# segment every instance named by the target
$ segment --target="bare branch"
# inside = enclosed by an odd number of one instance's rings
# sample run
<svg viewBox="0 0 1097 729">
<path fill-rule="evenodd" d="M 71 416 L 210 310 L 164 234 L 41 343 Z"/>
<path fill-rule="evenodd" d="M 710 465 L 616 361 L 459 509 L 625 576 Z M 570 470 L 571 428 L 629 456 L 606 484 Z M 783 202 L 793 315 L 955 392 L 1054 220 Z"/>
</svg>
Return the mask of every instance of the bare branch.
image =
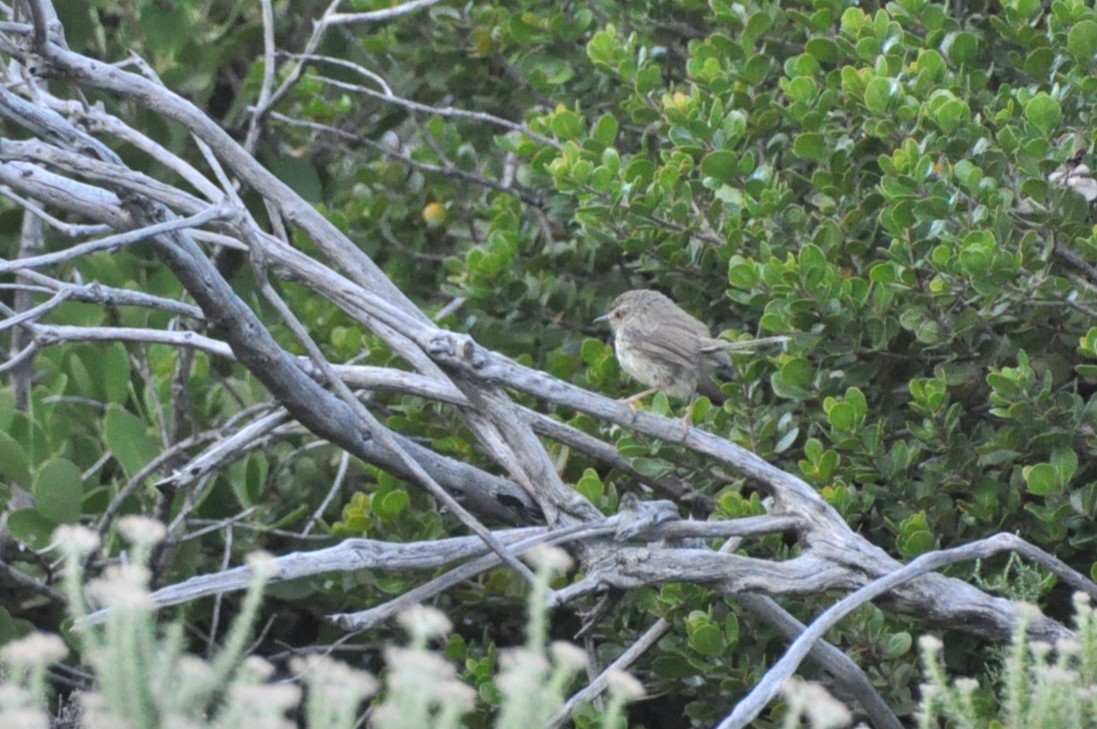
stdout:
<svg viewBox="0 0 1097 729">
<path fill-rule="evenodd" d="M 236 214 L 230 209 L 222 206 L 209 206 L 202 212 L 190 217 L 172 220 L 75 246 L 59 252 L 22 258 L 12 261 L 4 261 L 0 258 L 0 274 L 32 268 L 54 265 L 97 252 L 117 249 L 123 246 L 143 241 L 156 235 L 170 231 L 197 227 L 216 220 L 228 220 Z"/>
<path fill-rule="evenodd" d="M 923 554 L 908 564 L 863 586 L 845 597 L 823 612 L 792 644 L 781 659 L 736 707 L 730 715 L 718 725 L 717 729 L 745 729 L 777 694 L 784 683 L 792 674 L 816 642 L 849 613 L 868 602 L 902 585 L 949 564 L 986 558 L 1003 551 L 1016 551 L 1040 564 L 1068 582 L 1072 587 L 1085 592 L 1092 598 L 1097 596 L 1097 586 L 1061 561 L 1011 534 L 1000 534 L 960 547 Z"/>
<path fill-rule="evenodd" d="M 436 4 L 441 0 L 410 0 L 403 4 L 380 10 L 358 13 L 334 13 L 325 16 L 323 23 L 328 26 L 351 25 L 384 22 Z"/>
</svg>

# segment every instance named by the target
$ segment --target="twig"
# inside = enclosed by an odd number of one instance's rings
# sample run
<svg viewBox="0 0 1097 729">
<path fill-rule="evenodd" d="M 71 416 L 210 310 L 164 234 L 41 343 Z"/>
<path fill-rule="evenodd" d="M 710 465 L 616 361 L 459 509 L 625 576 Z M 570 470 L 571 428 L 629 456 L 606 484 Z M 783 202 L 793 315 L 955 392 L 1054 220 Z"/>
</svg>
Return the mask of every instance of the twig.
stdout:
<svg viewBox="0 0 1097 729">
<path fill-rule="evenodd" d="M 105 250 L 113 250 L 122 246 L 140 242 L 169 231 L 200 226 L 215 220 L 226 220 L 234 214 L 233 210 L 220 206 L 212 206 L 200 213 L 190 217 L 177 219 L 82 244 L 76 245 L 62 251 L 7 261 L 0 260 L 0 274 L 61 263 L 82 256 Z"/>
<path fill-rule="evenodd" d="M 256 104 L 257 109 L 266 110 L 269 106 L 275 79 L 276 67 L 276 50 L 274 32 L 274 15 L 272 0 L 260 0 L 263 30 L 263 76 L 259 94 Z M 259 137 L 262 114 L 253 112 L 250 119 L 247 133 L 243 146 L 249 153 L 254 153 L 256 143 Z"/>
<path fill-rule="evenodd" d="M 341 489 L 346 475 L 350 460 L 349 454 L 343 452 L 340 457 L 339 465 L 331 487 L 326 495 L 320 504 L 309 518 L 301 532 L 301 536 L 307 536 L 329 506 Z"/>
</svg>

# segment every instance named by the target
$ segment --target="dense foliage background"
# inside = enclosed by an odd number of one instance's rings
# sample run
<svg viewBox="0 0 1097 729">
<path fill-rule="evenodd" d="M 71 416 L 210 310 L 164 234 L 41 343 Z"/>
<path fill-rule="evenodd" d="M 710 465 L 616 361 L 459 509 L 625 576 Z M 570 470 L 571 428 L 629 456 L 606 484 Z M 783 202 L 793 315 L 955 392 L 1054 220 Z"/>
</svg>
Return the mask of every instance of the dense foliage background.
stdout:
<svg viewBox="0 0 1097 729">
<path fill-rule="evenodd" d="M 484 345 L 586 388 L 623 396 L 637 391 L 616 365 L 606 331 L 591 322 L 624 289 L 658 287 L 718 331 L 797 334 L 786 352 L 739 359 L 725 405 L 695 410 L 695 424 L 739 443 L 812 484 L 864 537 L 902 559 L 1003 531 L 1017 533 L 1086 573 L 1097 567 L 1094 380 L 1097 376 L 1097 242 L 1089 198 L 1097 87 L 1097 12 L 1083 0 L 976 2 L 610 2 L 444 2 L 392 21 L 344 28 L 327 36 L 317 60 L 263 122 L 256 156 L 352 237 L 411 299 Z M 44 547 L 55 524 L 98 520 L 111 497 L 168 447 L 213 430 L 268 398 L 245 369 L 198 353 L 185 384 L 175 381 L 180 353 L 171 347 L 90 343 L 42 349 L 26 405 L 12 386 L 0 391 L 0 503 L 9 502 L 4 560 L 41 579 L 48 569 L 16 546 Z M 164 583 L 215 570 L 259 546 L 280 553 L 355 534 L 402 542 L 446 535 L 450 522 L 426 494 L 370 466 L 351 462 L 338 495 L 308 536 L 301 532 L 340 472 L 341 452 L 296 430 L 216 475 L 188 507 L 190 530 L 235 517 L 231 540 L 219 529 L 181 543 L 157 578 Z M 169 87 L 188 96 L 242 139 L 263 73 L 259 5 L 214 1 L 57 2 L 70 48 L 112 62 L 138 53 Z M 784 647 L 768 629 L 740 624 L 736 605 L 693 585 L 630 592 L 597 626 L 599 654 L 608 661 L 657 616 L 676 627 L 636 668 L 654 698 L 635 710 L 637 725 L 672 727 L 720 717 Z M 448 594 L 440 604 L 458 628 L 447 649 L 490 705 L 495 649 L 520 641 L 524 585 L 501 569 Z M 552 414 L 584 430 L 610 437 L 650 480 L 677 486 L 683 513 L 724 518 L 764 512 L 757 491 L 737 474 L 698 470 L 693 456 L 560 409 Z M 359 574 L 273 587 L 266 646 L 327 644 L 340 636 L 319 617 L 374 605 L 422 580 Z M 924 626 L 873 608 L 860 611 L 831 638 L 868 670 L 899 714 L 910 714 L 918 680 L 911 640 Z M 378 395 L 374 405 L 392 427 L 440 451 L 490 468 L 459 421 L 422 398 Z M 390 365 L 394 357 L 329 304 L 288 283 L 282 290 L 331 359 Z M 174 297 L 182 288 L 154 257 L 135 247 L 70 263 L 59 275 Z M 1004 561 L 957 571 L 1009 596 L 1037 601 L 1051 615 L 1070 614 L 1066 590 Z M 563 477 L 608 514 L 636 481 L 562 446 L 552 446 Z M 12 590 L 0 596 L 0 642 L 38 626 L 57 629 L 58 607 L 43 596 Z M 65 303 L 47 319 L 54 324 L 165 326 L 168 314 Z M 275 3 L 277 48 L 300 52 L 321 4 L 289 0 Z M 99 102 L 172 150 L 189 142 L 171 122 L 103 95 Z M 953 670 L 980 673 L 993 652 L 965 635 L 947 635 L 946 660 Z M 0 212 L 0 253 L 16 258 L 23 210 L 6 200 Z M 247 268 L 227 254 L 218 263 L 250 304 L 264 311 Z M 387 633 L 365 635 L 346 656 L 370 666 Z M 125 512 L 151 512 L 158 471 L 125 504 Z M 213 605 L 197 602 L 186 614 L 199 633 L 210 630 Z M 807 621 L 834 596 L 785 603 Z M 553 632 L 567 638 L 580 626 L 573 612 L 560 611 Z M 772 557 L 796 548 L 769 537 L 751 552 Z M 130 148 L 119 154 L 154 177 L 164 172 Z M 683 405 L 657 396 L 651 407 L 679 415 Z M 439 112 L 381 97 L 381 79 L 399 97 Z M 176 412 L 180 386 L 189 389 L 188 412 Z M 285 347 L 297 348 L 287 331 L 274 330 Z"/>
</svg>

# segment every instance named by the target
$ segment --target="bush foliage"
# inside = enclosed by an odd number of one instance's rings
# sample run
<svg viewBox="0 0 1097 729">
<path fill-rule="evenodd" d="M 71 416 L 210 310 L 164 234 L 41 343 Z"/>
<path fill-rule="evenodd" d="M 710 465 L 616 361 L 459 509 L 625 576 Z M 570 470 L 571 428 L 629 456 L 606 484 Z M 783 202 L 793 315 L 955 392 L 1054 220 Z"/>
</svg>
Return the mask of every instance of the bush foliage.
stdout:
<svg viewBox="0 0 1097 729">
<path fill-rule="evenodd" d="M 784 353 L 739 358 L 723 405 L 698 404 L 693 422 L 808 480 L 867 539 L 903 560 L 1006 530 L 1017 533 L 1086 573 L 1097 574 L 1097 468 L 1089 463 L 1097 421 L 1097 235 L 1091 205 L 1097 186 L 1091 177 L 1097 92 L 1097 10 L 1082 0 L 975 2 L 600 0 L 580 4 L 444 1 L 414 14 L 329 34 L 316 61 L 265 121 L 256 156 L 356 241 L 417 304 L 484 345 L 586 388 L 623 397 L 639 389 L 618 369 L 606 331 L 592 322 L 623 289 L 660 288 L 717 331 L 796 335 Z M 181 353 L 170 346 L 87 343 L 42 348 L 26 408 L 11 387 L 0 391 L 0 495 L 14 543 L 43 549 L 57 524 L 95 523 L 126 483 L 138 484 L 122 511 L 149 514 L 157 502 L 155 479 L 268 395 L 243 367 L 198 352 L 185 382 L 176 381 Z M 442 537 L 454 526 L 425 492 L 291 429 L 209 478 L 183 508 L 194 531 L 232 517 L 236 526 L 186 540 L 163 564 L 162 583 L 214 571 L 259 546 L 280 553 L 316 544 L 299 536 L 338 478 L 343 491 L 310 531 L 328 540 L 350 535 L 404 542 Z M 113 62 L 137 52 L 162 79 L 243 139 L 264 73 L 260 7 L 218 0 L 136 1 L 123 7 L 70 0 L 57 5 L 71 48 Z M 658 616 L 674 629 L 636 668 L 653 700 L 642 722 L 667 727 L 722 717 L 785 645 L 766 627 L 741 625 L 736 605 L 692 584 L 629 592 L 599 626 L 598 657 L 606 664 Z M 446 649 L 484 700 L 471 725 L 488 726 L 497 647 L 520 643 L 524 584 L 501 569 L 448 593 L 439 604 L 459 627 Z M 646 476 L 688 484 L 682 510 L 727 519 L 764 512 L 759 494 L 738 475 L 697 469 L 692 455 L 559 408 L 552 415 L 614 442 Z M 423 575 L 350 574 L 274 586 L 269 641 L 328 644 L 340 636 L 317 616 L 374 606 L 422 581 Z M 919 678 L 911 637 L 921 626 L 870 606 L 830 637 L 866 669 L 901 716 L 912 712 Z M 461 423 L 439 406 L 412 395 L 376 395 L 388 425 L 446 455 L 490 467 Z M 331 359 L 394 365 L 396 356 L 327 302 L 287 283 L 281 291 Z M 180 298 L 183 288 L 153 256 L 135 247 L 68 262 L 57 276 Z M 551 447 L 564 479 L 609 515 L 633 478 L 554 442 Z M 49 324 L 168 328 L 172 313 L 66 303 L 49 315 Z M 56 622 L 41 596 L 0 597 L 0 643 Z M 174 151 L 191 143 L 172 122 L 104 95 L 92 99 Z M 316 11 L 310 2 L 276 2 L 277 46 L 298 52 Z M 949 666 L 973 676 L 985 670 L 985 645 L 958 634 L 947 641 Z M 3 257 L 17 258 L 23 209 L 7 200 L 0 209 Z M 248 270 L 227 254 L 220 266 L 251 306 L 267 311 Z M 1027 583 L 1048 613 L 1069 615 L 1070 597 L 1041 578 Z M 980 577 L 1012 597 L 1016 586 L 1003 562 L 979 566 Z M 360 662 L 369 669 L 392 632 L 365 635 Z M 187 609 L 194 624 L 216 628 L 215 607 L 202 601 Z M 152 176 L 171 175 L 131 148 L 116 151 Z M 829 596 L 785 604 L 805 620 L 817 613 Z M 794 550 L 774 536 L 750 548 L 767 557 Z M 552 631 L 569 638 L 579 624 L 560 613 Z M 680 415 L 683 405 L 657 395 L 649 407 Z M 48 566 L 31 560 L 18 569 L 43 580 Z M 287 329 L 274 328 L 282 345 L 299 351 Z M 410 109 L 384 92 L 437 110 Z M 51 250 L 72 244 L 50 234 Z"/>
</svg>

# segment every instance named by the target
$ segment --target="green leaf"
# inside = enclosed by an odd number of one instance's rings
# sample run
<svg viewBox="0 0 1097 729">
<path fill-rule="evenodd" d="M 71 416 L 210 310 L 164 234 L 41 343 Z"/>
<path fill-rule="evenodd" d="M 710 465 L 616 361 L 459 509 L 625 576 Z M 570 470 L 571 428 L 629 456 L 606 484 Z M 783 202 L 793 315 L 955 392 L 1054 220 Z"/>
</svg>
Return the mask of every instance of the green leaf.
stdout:
<svg viewBox="0 0 1097 729">
<path fill-rule="evenodd" d="M 1097 53 L 1097 22 L 1088 19 L 1078 22 L 1069 32 L 1067 38 L 1067 47 L 1075 55 L 1085 60 L 1092 60 Z"/>
<path fill-rule="evenodd" d="M 18 638 L 23 637 L 27 635 L 35 630 L 35 626 L 27 620 L 19 619 L 14 619 L 6 608 L 0 606 L 0 646 Z"/>
<path fill-rule="evenodd" d="M 853 386 L 847 388 L 844 394 L 845 400 L 855 409 L 855 413 L 858 418 L 862 419 L 867 415 L 868 411 L 867 399 L 860 388 Z"/>
<path fill-rule="evenodd" d="M 1049 48 L 1039 48 L 1033 50 L 1027 54 L 1023 62 L 1023 66 L 1025 73 L 1032 77 L 1037 79 L 1046 77 L 1056 60 L 1056 52 Z"/>
<path fill-rule="evenodd" d="M 726 647 L 722 631 L 716 626 L 711 624 L 705 624 L 692 631 L 689 636 L 690 647 L 702 655 L 710 657 L 722 654 Z"/>
<path fill-rule="evenodd" d="M 128 477 L 133 477 L 160 453 L 160 444 L 151 434 L 144 420 L 116 405 L 110 405 L 104 424 L 104 438 L 108 446 Z"/>
<path fill-rule="evenodd" d="M 729 612 L 724 622 L 724 628 L 723 628 L 725 640 L 729 645 L 733 645 L 738 642 L 740 634 L 740 625 L 737 617 L 734 612 Z"/>
<path fill-rule="evenodd" d="M 15 397 L 10 388 L 6 390 L 0 390 L 0 432 L 7 432 L 11 425 L 15 414 Z"/>
<path fill-rule="evenodd" d="M 816 83 L 811 77 L 801 76 L 793 79 L 782 85 L 787 95 L 794 101 L 808 104 L 815 100 L 818 93 L 818 87 Z"/>
<path fill-rule="evenodd" d="M 1031 466 L 1027 466 L 1022 469 L 1022 474 L 1029 492 L 1040 496 L 1052 496 L 1058 494 L 1062 490 L 1055 470 L 1050 464 L 1042 463 Z"/>
<path fill-rule="evenodd" d="M 705 418 L 711 410 L 712 404 L 709 398 L 703 396 L 696 399 L 690 407 L 690 411 L 693 422 L 703 422 Z"/>
<path fill-rule="evenodd" d="M 0 431 L 0 475 L 19 485 L 29 489 L 31 485 L 31 476 L 29 459 L 21 444 L 6 433 Z"/>
<path fill-rule="evenodd" d="M 927 530 L 915 530 L 901 537 L 900 536 L 898 547 L 901 554 L 906 558 L 912 558 L 933 550 L 936 542 L 934 535 Z"/>
<path fill-rule="evenodd" d="M 835 402 L 827 411 L 828 420 L 836 430 L 847 432 L 852 432 L 857 424 L 856 412 L 854 408 L 851 404 L 843 402 Z"/>
<path fill-rule="evenodd" d="M 609 147 L 613 145 L 617 137 L 619 126 L 617 119 L 612 114 L 606 114 L 599 118 L 593 128 L 591 137 L 604 146 Z"/>
<path fill-rule="evenodd" d="M 963 64 L 972 61 L 977 56 L 979 43 L 977 38 L 973 33 L 966 31 L 961 31 L 951 35 L 942 46 L 943 49 L 947 48 L 947 53 L 955 62 Z"/>
<path fill-rule="evenodd" d="M 855 7 L 849 7 L 843 13 L 841 19 L 841 32 L 846 35 L 856 37 L 861 31 L 868 21 L 866 14 L 862 9 Z"/>
<path fill-rule="evenodd" d="M 25 508 L 12 511 L 7 518 L 7 526 L 14 537 L 21 542 L 35 549 L 43 549 L 49 545 L 53 531 L 56 528 L 56 524 L 41 514 L 37 508 Z"/>
<path fill-rule="evenodd" d="M 741 73 L 744 79 L 748 84 L 755 85 L 761 84 L 765 79 L 772 67 L 773 62 L 771 58 L 765 55 L 754 55 L 743 65 Z"/>
<path fill-rule="evenodd" d="M 1059 448 L 1054 451 L 1050 459 L 1050 464 L 1055 471 L 1057 480 L 1065 488 L 1073 477 L 1077 470 L 1079 463 L 1077 455 L 1073 449 L 1069 448 Z"/>
<path fill-rule="evenodd" d="M 129 357 L 125 346 L 120 343 L 113 343 L 98 350 L 94 357 L 89 357 L 87 363 L 90 373 L 101 383 L 106 402 L 119 403 L 124 401 L 129 391 L 129 382 L 131 371 Z"/>
<path fill-rule="evenodd" d="M 150 2 L 141 4 L 141 16 L 140 27 L 144 30 L 147 47 L 154 50 L 162 57 L 173 57 L 193 38 L 192 26 L 189 9 L 189 3 L 176 2 L 172 3 Z"/>
<path fill-rule="evenodd" d="M 652 662 L 652 670 L 654 675 L 661 679 L 679 679 L 688 678 L 696 675 L 696 670 L 691 663 L 682 656 L 671 654 L 664 654 Z"/>
<path fill-rule="evenodd" d="M 910 633 L 904 632 L 899 632 L 891 635 L 885 643 L 883 651 L 886 658 L 891 659 L 896 659 L 908 653 L 912 645 L 912 637 Z"/>
<path fill-rule="evenodd" d="M 586 47 L 587 55 L 593 63 L 603 65 L 610 65 L 615 59 L 619 44 L 615 29 L 611 26 L 604 30 L 595 33 L 591 38 Z"/>
<path fill-rule="evenodd" d="M 306 158 L 299 158 L 288 155 L 281 155 L 265 161 L 272 173 L 306 200 L 315 203 L 324 201 L 324 193 L 322 181 L 316 167 Z"/>
<path fill-rule="evenodd" d="M 231 486 L 238 501 L 243 508 L 249 508 L 260 502 L 262 490 L 265 485 L 269 466 L 266 458 L 263 454 L 256 453 L 249 456 L 232 464 L 228 470 Z"/>
<path fill-rule="evenodd" d="M 554 114 L 551 121 L 551 127 L 554 134 L 563 141 L 576 140 L 582 136 L 585 125 L 583 118 L 578 114 L 570 110 L 564 109 Z"/>
<path fill-rule="evenodd" d="M 969 121 L 971 117 L 971 113 L 967 104 L 962 100 L 954 98 L 939 105 L 934 112 L 934 119 L 945 133 L 951 133 L 961 125 Z"/>
<path fill-rule="evenodd" d="M 1040 11 L 1042 3 L 1041 0 L 1013 0 L 1010 4 L 1010 15 L 1018 16 L 1023 21 L 1027 21 Z M 1018 25 L 1019 30 L 1024 25 Z"/>
<path fill-rule="evenodd" d="M 700 167 L 703 174 L 725 182 L 732 180 L 737 176 L 739 160 L 737 155 L 730 151 L 720 150 L 709 154 L 702 159 Z"/>
<path fill-rule="evenodd" d="M 898 83 L 894 80 L 887 78 L 873 78 L 866 86 L 864 94 L 865 104 L 873 114 L 881 115 L 886 112 L 899 91 Z"/>
<path fill-rule="evenodd" d="M 756 265 L 752 262 L 737 262 L 733 259 L 729 265 L 728 279 L 730 285 L 736 288 L 744 290 L 750 290 L 759 282 L 759 276 Z"/>
<path fill-rule="evenodd" d="M 589 501 L 593 504 L 597 505 L 601 503 L 604 493 L 604 487 L 600 478 L 596 471 L 591 468 L 587 468 L 575 486 L 575 489 Z"/>
<path fill-rule="evenodd" d="M 1044 133 L 1050 132 L 1060 121 L 1062 117 L 1062 111 L 1059 103 L 1044 92 L 1040 92 L 1025 105 L 1024 114 L 1027 120 Z"/>
<path fill-rule="evenodd" d="M 407 492 L 402 489 L 396 489 L 378 498 L 373 499 L 371 503 L 374 513 L 383 519 L 392 519 L 401 515 L 407 508 L 410 502 L 410 498 Z"/>
<path fill-rule="evenodd" d="M 779 371 L 771 377 L 771 385 L 775 394 L 783 398 L 798 400 L 809 399 L 814 396 L 810 389 L 814 372 L 811 364 L 804 358 L 795 358 L 784 363 Z"/>
<path fill-rule="evenodd" d="M 772 26 L 772 21 L 767 13 L 763 12 L 754 12 L 747 19 L 745 30 L 745 34 L 752 38 L 756 38 L 764 33 Z"/>
<path fill-rule="evenodd" d="M 794 427 L 789 430 L 774 444 L 773 449 L 775 453 L 783 453 L 789 449 L 796 441 L 800 433 L 800 429 L 798 427 Z"/>
<path fill-rule="evenodd" d="M 810 38 L 805 45 L 805 51 L 810 54 L 820 63 L 833 63 L 837 61 L 839 57 L 839 50 L 837 44 L 829 38 L 821 37 Z"/>
<path fill-rule="evenodd" d="M 77 522 L 82 511 L 83 495 L 83 485 L 80 469 L 71 461 L 61 458 L 54 458 L 45 462 L 38 470 L 33 491 L 38 509 L 42 516 L 56 524 L 71 524 Z"/>
<path fill-rule="evenodd" d="M 823 135 L 818 133 L 804 133 L 797 136 L 793 144 L 793 153 L 802 158 L 817 162 L 822 162 L 826 155 L 826 144 Z"/>
</svg>

